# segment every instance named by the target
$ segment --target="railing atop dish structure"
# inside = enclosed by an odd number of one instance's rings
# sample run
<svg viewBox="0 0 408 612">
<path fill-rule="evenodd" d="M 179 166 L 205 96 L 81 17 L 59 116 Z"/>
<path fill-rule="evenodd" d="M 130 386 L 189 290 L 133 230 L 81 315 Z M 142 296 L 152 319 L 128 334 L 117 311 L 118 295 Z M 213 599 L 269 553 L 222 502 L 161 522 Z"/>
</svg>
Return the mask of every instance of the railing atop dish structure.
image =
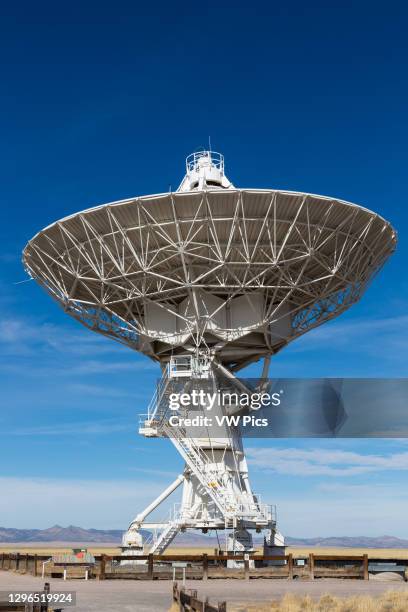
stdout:
<svg viewBox="0 0 408 612">
<path fill-rule="evenodd" d="M 187 173 L 194 171 L 199 165 L 200 160 L 207 158 L 209 163 L 224 173 L 224 156 L 218 152 L 212 151 L 206 151 L 202 150 L 191 154 L 186 158 L 186 167 Z"/>
</svg>

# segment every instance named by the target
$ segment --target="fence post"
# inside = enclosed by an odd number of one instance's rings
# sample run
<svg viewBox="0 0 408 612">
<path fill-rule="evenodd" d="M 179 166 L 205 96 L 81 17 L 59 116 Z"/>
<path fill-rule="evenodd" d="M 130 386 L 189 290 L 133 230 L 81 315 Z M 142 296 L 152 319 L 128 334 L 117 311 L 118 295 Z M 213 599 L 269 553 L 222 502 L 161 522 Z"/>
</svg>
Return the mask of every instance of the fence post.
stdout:
<svg viewBox="0 0 408 612">
<path fill-rule="evenodd" d="M 17 551 L 16 555 L 15 570 L 18 571 L 20 566 L 20 553 L 18 552 Z"/>
<path fill-rule="evenodd" d="M 363 557 L 363 579 L 365 580 L 369 580 L 368 561 L 368 554 L 364 554 Z"/>
<path fill-rule="evenodd" d="M 102 554 L 101 557 L 100 563 L 100 567 L 99 580 L 105 580 L 106 576 L 106 558 L 105 554 Z"/>
<path fill-rule="evenodd" d="M 34 576 L 37 576 L 37 554 L 34 554 Z"/>
<path fill-rule="evenodd" d="M 309 555 L 309 561 L 310 579 L 313 580 L 314 580 L 314 562 L 315 564 L 314 557 L 314 556 L 311 552 Z"/>
<path fill-rule="evenodd" d="M 180 612 L 183 612 L 185 609 L 185 604 L 187 603 L 187 599 L 184 586 L 181 586 L 178 592 L 179 596 L 179 606 Z"/>
<path fill-rule="evenodd" d="M 208 556 L 207 554 L 203 554 L 202 556 L 203 560 L 203 580 L 207 580 L 208 578 Z"/>
<path fill-rule="evenodd" d="M 148 579 L 153 580 L 153 571 L 154 565 L 153 558 L 153 554 L 149 554 L 148 557 Z"/>
<path fill-rule="evenodd" d="M 48 603 L 47 601 L 41 603 L 39 608 L 40 612 L 48 612 Z M 43 593 L 45 594 L 46 598 L 50 593 L 50 583 L 46 582 L 44 585 L 44 589 Z"/>
<path fill-rule="evenodd" d="M 25 572 L 27 575 L 28 571 L 28 567 L 29 557 L 28 552 L 25 556 Z"/>
<path fill-rule="evenodd" d="M 4 563 L 5 553 L 3 552 L 2 551 L 1 567 L 1 569 L 4 569 Z"/>
<path fill-rule="evenodd" d="M 244 559 L 244 570 L 245 580 L 249 580 L 249 561 L 248 559 Z"/>
<path fill-rule="evenodd" d="M 288 556 L 288 579 L 293 579 L 293 557 L 291 553 Z"/>
</svg>

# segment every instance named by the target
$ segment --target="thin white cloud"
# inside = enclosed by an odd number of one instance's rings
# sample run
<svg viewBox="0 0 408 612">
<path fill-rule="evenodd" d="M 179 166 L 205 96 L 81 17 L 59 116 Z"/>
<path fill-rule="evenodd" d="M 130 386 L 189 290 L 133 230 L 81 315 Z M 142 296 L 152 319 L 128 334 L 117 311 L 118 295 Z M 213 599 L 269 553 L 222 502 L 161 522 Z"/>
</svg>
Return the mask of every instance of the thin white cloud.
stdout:
<svg viewBox="0 0 408 612">
<path fill-rule="evenodd" d="M 67 423 L 56 425 L 21 428 L 7 431 L 2 431 L 3 435 L 24 436 L 56 436 L 73 435 L 77 436 L 86 435 L 107 435 L 118 432 L 131 431 L 135 429 L 135 423 L 119 423 L 113 419 L 99 422 L 83 422 Z"/>
<path fill-rule="evenodd" d="M 247 453 L 249 463 L 254 467 L 263 470 L 294 476 L 326 476 L 347 477 L 383 471 L 408 471 L 408 452 L 393 453 L 385 455 L 364 454 L 348 451 L 325 449 L 314 449 L 308 450 L 296 448 L 275 449 L 271 448 L 266 449 L 248 448 Z"/>
<path fill-rule="evenodd" d="M 110 388 L 103 385 L 99 385 L 84 383 L 76 383 L 76 382 L 69 385 L 70 392 L 82 394 L 85 396 L 108 397 L 117 398 L 134 397 L 134 394 L 130 391 L 126 391 L 122 389 L 118 388 Z"/>
<path fill-rule="evenodd" d="M 132 361 L 116 361 L 88 360 L 85 356 L 82 361 L 62 356 L 62 359 L 37 359 L 36 362 L 30 361 L 29 367 L 25 368 L 23 376 L 37 379 L 42 378 L 47 378 L 52 374 L 53 379 L 58 376 L 60 385 L 66 386 L 67 380 L 76 380 L 82 377 L 86 379 L 92 376 L 92 380 L 100 380 L 109 381 L 108 374 L 119 375 L 123 372 L 138 374 L 147 372 L 152 375 L 152 388 L 153 388 L 155 377 L 159 377 L 160 371 L 156 364 L 146 358 L 136 359 Z M 20 359 L 16 358 L 12 360 L 7 360 L 1 364 L 1 371 L 10 375 L 21 375 L 22 367 Z M 146 394 L 139 394 L 135 391 L 132 391 L 132 397 L 144 397 Z M 78 381 L 79 385 L 84 384 Z M 25 355 L 20 356 L 25 359 Z"/>
<path fill-rule="evenodd" d="M 172 471 L 160 470 L 152 468 L 145 468 L 131 467 L 130 466 L 129 471 L 133 472 L 137 472 L 147 474 L 153 476 L 157 476 L 161 477 L 172 478 L 174 479 L 176 474 L 175 470 Z"/>
<path fill-rule="evenodd" d="M 323 481 L 316 486 L 316 490 L 326 495 L 327 494 L 331 496 L 346 498 L 353 501 L 360 500 L 366 496 L 380 500 L 400 500 L 408 503 L 408 488 L 396 485 L 395 482 L 384 482 L 372 484 L 368 483 L 355 483 L 334 481 Z"/>
<path fill-rule="evenodd" d="M 0 482 L 0 513 L 2 526 L 21 528 L 45 528 L 55 524 L 73 524 L 96 528 L 112 528 L 125 529 L 136 514 L 161 492 L 163 484 L 157 483 L 153 479 L 103 480 L 60 479 L 29 477 L 25 478 L 1 477 Z"/>
<path fill-rule="evenodd" d="M 353 351 L 371 353 L 378 350 L 380 344 L 382 357 L 395 357 L 395 350 L 408 350 L 408 335 L 400 332 L 408 327 L 408 315 L 382 318 L 367 318 L 363 319 L 357 318 L 345 321 L 337 320 L 327 323 L 309 332 L 293 345 L 292 352 L 302 352 L 321 347 L 326 348 L 330 345 L 331 350 L 349 348 L 352 342 Z M 375 336 L 376 342 L 372 343 Z"/>
<path fill-rule="evenodd" d="M 70 376 L 74 374 L 82 375 L 97 374 L 104 374 L 125 371 L 155 371 L 159 372 L 158 366 L 150 360 L 145 359 L 136 361 L 137 360 L 123 362 L 123 361 L 108 362 L 97 360 L 87 360 L 70 368 L 68 373 Z"/>
<path fill-rule="evenodd" d="M 3 316 L 0 320 L 0 343 L 3 350 L 10 354 L 38 353 L 38 351 L 47 352 L 60 352 L 67 355 L 83 356 L 114 352 L 118 353 L 125 349 L 121 345 L 88 330 L 83 329 L 73 330 L 64 325 L 59 326 L 42 321 L 25 318 Z"/>
<path fill-rule="evenodd" d="M 78 329 L 72 330 L 64 325 L 58 326 L 37 320 L 2 316 L 0 320 L 0 350 L 2 358 L 2 370 L 10 374 L 21 372 L 21 359 L 32 359 L 29 368 L 25 368 L 25 374 L 31 376 L 50 376 L 75 377 L 102 376 L 124 372 L 148 372 L 160 374 L 157 364 L 146 357 L 142 358 L 132 351 L 111 340 L 84 329 L 78 323 Z M 108 395 L 119 396 L 119 392 L 111 394 L 108 390 Z M 108 360 L 106 355 L 111 355 Z M 93 394 L 98 394 L 97 389 Z"/>
<path fill-rule="evenodd" d="M 380 487 L 378 492 L 376 483 L 370 487 L 364 485 L 359 493 L 358 486 L 354 489 L 341 487 L 336 487 L 333 482 L 334 487 L 327 491 L 319 488 L 313 488 L 299 495 L 295 488 L 291 494 L 277 492 L 271 502 L 278 504 L 278 522 L 280 530 L 286 535 L 302 537 L 355 536 L 379 536 L 387 534 L 403 538 L 408 537 L 406 518 L 408 510 L 408 496 L 399 483 L 389 487 Z M 269 492 L 268 498 L 272 497 Z"/>
</svg>

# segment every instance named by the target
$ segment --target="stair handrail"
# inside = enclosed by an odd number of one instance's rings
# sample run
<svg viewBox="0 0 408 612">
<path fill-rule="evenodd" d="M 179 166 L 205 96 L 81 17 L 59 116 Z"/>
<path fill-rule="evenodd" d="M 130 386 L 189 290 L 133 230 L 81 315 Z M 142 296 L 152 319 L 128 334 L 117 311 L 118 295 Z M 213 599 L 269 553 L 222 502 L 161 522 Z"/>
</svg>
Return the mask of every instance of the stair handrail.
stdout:
<svg viewBox="0 0 408 612">
<path fill-rule="evenodd" d="M 188 444 L 191 452 L 195 458 L 198 464 L 200 463 L 208 467 L 210 463 L 208 456 L 202 450 L 194 441 L 194 438 L 181 435 L 181 428 L 169 427 L 166 423 L 163 427 L 163 431 L 176 447 L 180 453 L 185 458 L 186 462 L 199 480 L 206 488 L 207 492 L 222 512 L 228 516 L 234 514 L 235 508 L 228 508 L 227 504 L 236 505 L 234 499 L 221 493 L 222 489 L 222 483 L 217 472 L 211 469 L 206 471 L 203 469 L 198 469 L 198 465 L 192 461 L 184 447 Z M 216 483 L 217 487 L 211 486 L 211 483 Z M 174 435 L 176 431 L 178 435 Z"/>
<path fill-rule="evenodd" d="M 155 390 L 148 406 L 148 419 L 152 421 L 155 417 L 163 396 L 167 387 L 169 380 L 169 375 L 168 377 L 169 370 L 169 366 L 167 365 L 160 379 L 156 386 Z"/>
</svg>

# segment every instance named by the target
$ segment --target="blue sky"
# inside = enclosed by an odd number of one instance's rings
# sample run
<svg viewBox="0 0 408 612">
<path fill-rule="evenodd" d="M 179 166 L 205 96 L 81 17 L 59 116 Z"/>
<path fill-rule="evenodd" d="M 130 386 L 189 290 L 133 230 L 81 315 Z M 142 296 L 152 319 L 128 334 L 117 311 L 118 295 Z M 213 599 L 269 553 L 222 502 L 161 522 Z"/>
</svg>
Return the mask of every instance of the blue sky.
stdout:
<svg viewBox="0 0 408 612">
<path fill-rule="evenodd" d="M 137 435 L 138 414 L 146 409 L 158 371 L 146 358 L 80 327 L 68 318 L 34 282 L 27 282 L 20 261 L 21 250 L 34 233 L 54 220 L 95 204 L 176 187 L 182 178 L 185 156 L 211 139 L 213 148 L 225 154 L 228 176 L 237 186 L 282 188 L 331 195 L 362 204 L 389 218 L 399 233 L 398 250 L 359 303 L 343 316 L 296 341 L 273 360 L 271 376 L 349 376 L 356 377 L 407 376 L 408 339 L 407 214 L 406 26 L 408 11 L 405 3 L 270 2 L 206 4 L 177 3 L 140 6 L 129 2 L 87 2 L 76 5 L 22 2 L 0 8 L 0 48 L 3 59 L 0 100 L 2 213 L 0 253 L 0 439 L 2 454 L 0 481 L 0 525 L 20 527 L 45 527 L 55 523 L 121 529 L 183 466 L 169 442 L 143 439 Z M 406 537 L 408 448 L 406 441 L 312 440 L 264 441 L 248 443 L 253 483 L 266 502 L 277 503 L 281 528 L 285 534 L 301 536 L 393 534 Z"/>
</svg>

